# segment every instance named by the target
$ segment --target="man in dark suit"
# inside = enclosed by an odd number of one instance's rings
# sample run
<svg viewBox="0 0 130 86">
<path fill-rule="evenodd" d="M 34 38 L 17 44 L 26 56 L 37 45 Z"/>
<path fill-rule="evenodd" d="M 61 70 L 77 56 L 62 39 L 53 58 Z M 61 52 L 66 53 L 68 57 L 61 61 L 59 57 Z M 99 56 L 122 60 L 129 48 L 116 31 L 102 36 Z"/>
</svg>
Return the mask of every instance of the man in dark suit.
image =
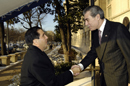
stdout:
<svg viewBox="0 0 130 86">
<path fill-rule="evenodd" d="M 38 27 L 34 27 L 30 28 L 26 33 L 25 35 L 25 39 L 26 43 L 30 46 L 29 47 L 25 56 L 24 59 L 22 66 L 21 73 L 21 86 L 63 86 L 73 81 L 73 74 L 75 74 L 75 72 L 76 74 L 75 69 L 73 69 L 69 70 L 60 75 L 56 76 L 55 75 L 54 67 L 50 60 L 44 51 L 44 50 L 47 46 L 47 41 L 48 37 L 47 37 L 42 29 Z"/>
<path fill-rule="evenodd" d="M 130 82 L 130 34 L 128 30 L 125 26 L 121 24 L 116 22 L 112 22 L 104 18 L 104 13 L 102 9 L 98 6 L 90 6 L 86 8 L 85 8 L 83 12 L 84 16 L 85 23 L 92 32 L 92 45 L 91 49 L 85 57 L 81 62 L 82 63 L 78 64 L 80 67 L 82 71 L 98 57 L 101 71 L 101 86 L 128 86 Z M 78 66 L 73 66 L 74 69 L 74 67 L 76 68 Z"/>
</svg>

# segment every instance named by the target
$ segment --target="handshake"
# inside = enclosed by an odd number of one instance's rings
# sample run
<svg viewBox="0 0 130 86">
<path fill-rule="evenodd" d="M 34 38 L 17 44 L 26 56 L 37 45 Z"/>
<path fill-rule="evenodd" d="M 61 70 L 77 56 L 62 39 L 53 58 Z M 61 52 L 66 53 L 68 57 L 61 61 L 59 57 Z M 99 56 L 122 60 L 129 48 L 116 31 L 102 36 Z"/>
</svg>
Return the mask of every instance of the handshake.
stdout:
<svg viewBox="0 0 130 86">
<path fill-rule="evenodd" d="M 81 70 L 80 66 L 78 65 L 73 65 L 71 68 L 72 72 L 73 70 L 73 75 L 76 76 L 80 74 Z"/>
</svg>

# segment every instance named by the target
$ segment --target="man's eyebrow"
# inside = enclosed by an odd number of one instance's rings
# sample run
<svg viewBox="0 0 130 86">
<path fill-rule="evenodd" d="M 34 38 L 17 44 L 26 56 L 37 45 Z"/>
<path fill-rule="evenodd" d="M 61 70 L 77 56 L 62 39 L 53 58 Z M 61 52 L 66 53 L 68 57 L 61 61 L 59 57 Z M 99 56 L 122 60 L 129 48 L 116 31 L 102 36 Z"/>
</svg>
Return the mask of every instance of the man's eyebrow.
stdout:
<svg viewBox="0 0 130 86">
<path fill-rule="evenodd" d="M 44 36 L 46 34 L 44 33 L 41 35 Z"/>
<path fill-rule="evenodd" d="M 84 20 L 84 21 L 89 19 L 87 18 L 85 19 Z"/>
</svg>

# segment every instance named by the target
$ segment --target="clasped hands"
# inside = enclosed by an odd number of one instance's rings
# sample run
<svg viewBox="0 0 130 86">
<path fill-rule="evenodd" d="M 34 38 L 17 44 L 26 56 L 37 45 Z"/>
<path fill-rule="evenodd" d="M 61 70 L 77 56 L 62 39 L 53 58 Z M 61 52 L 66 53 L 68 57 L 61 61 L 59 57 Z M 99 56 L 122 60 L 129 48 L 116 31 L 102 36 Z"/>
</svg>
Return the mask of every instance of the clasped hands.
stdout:
<svg viewBox="0 0 130 86">
<path fill-rule="evenodd" d="M 76 76 L 80 74 L 81 70 L 80 66 L 78 65 L 73 65 L 71 68 L 72 72 L 73 70 L 73 75 Z"/>
</svg>

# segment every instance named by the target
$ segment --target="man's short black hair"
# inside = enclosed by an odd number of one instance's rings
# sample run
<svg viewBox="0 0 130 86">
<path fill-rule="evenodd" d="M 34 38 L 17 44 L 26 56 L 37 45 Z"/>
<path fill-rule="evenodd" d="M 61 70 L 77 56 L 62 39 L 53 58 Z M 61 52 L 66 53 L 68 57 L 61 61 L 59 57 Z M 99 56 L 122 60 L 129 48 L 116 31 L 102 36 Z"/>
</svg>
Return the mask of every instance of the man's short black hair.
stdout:
<svg viewBox="0 0 130 86">
<path fill-rule="evenodd" d="M 33 43 L 34 38 L 35 39 L 39 39 L 40 34 L 37 32 L 40 28 L 41 29 L 40 27 L 36 26 L 35 27 L 31 27 L 30 30 L 29 28 L 25 34 L 25 40 L 28 45 L 32 45 Z"/>
</svg>

